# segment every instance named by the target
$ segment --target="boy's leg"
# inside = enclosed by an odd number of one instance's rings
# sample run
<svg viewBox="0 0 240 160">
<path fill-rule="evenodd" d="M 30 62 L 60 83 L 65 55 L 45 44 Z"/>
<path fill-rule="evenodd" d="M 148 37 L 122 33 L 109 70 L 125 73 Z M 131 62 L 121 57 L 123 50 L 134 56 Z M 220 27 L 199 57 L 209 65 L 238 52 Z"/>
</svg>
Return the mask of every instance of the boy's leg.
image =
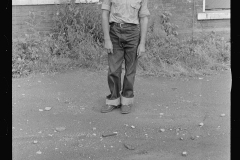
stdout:
<svg viewBox="0 0 240 160">
<path fill-rule="evenodd" d="M 137 51 L 140 40 L 140 33 L 139 28 L 135 27 L 134 26 L 131 33 L 127 33 L 131 35 L 129 36 L 128 36 L 126 45 L 124 46 L 125 50 L 125 56 L 124 54 L 125 64 L 125 74 L 123 84 L 123 86 L 121 98 L 121 104 L 124 105 L 132 105 L 133 103 L 134 98 L 133 88 L 135 79 L 137 64 Z"/>
<path fill-rule="evenodd" d="M 110 31 L 110 36 L 113 46 L 113 54 L 108 54 L 108 63 L 109 67 L 108 74 L 108 83 L 110 91 L 111 94 L 107 96 L 106 100 L 106 104 L 108 105 L 112 105 L 116 106 L 120 105 L 120 100 L 121 82 L 122 65 L 124 58 L 124 51 L 120 43 L 119 42 L 119 38 L 120 34 L 118 30 L 115 26 L 111 26 Z"/>
</svg>

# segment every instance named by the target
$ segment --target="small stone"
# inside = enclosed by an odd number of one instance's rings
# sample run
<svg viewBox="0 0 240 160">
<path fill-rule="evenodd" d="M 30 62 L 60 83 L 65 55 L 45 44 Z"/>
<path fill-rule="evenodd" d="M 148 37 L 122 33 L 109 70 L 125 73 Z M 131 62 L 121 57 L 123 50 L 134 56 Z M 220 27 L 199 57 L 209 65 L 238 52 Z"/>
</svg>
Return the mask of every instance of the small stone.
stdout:
<svg viewBox="0 0 240 160">
<path fill-rule="evenodd" d="M 134 128 L 136 127 L 132 125 L 131 128 L 135 129 Z"/>
<path fill-rule="evenodd" d="M 48 111 L 52 109 L 52 107 L 45 107 L 45 111 Z"/>
<path fill-rule="evenodd" d="M 199 77 L 199 79 L 204 79 L 201 77 Z"/>
<path fill-rule="evenodd" d="M 159 131 L 161 132 L 165 132 L 165 129 L 160 129 Z"/>
<path fill-rule="evenodd" d="M 56 131 L 60 132 L 66 130 L 66 128 L 64 127 L 58 127 L 57 126 Z"/>
<path fill-rule="evenodd" d="M 193 136 L 190 137 L 191 140 L 195 140 L 195 137 Z"/>
<path fill-rule="evenodd" d="M 181 140 L 183 140 L 183 137 L 178 138 Z"/>
<path fill-rule="evenodd" d="M 202 123 L 199 123 L 200 128 L 201 127 L 205 124 L 201 122 Z"/>
<path fill-rule="evenodd" d="M 42 152 L 40 150 L 35 153 L 37 154 L 42 154 Z"/>
<path fill-rule="evenodd" d="M 124 145 L 123 143 L 124 147 L 128 149 L 129 150 L 135 150 L 135 147 L 133 145 L 124 143 Z"/>
<path fill-rule="evenodd" d="M 44 111 L 42 110 L 44 109 L 39 109 L 40 112 Z"/>
<path fill-rule="evenodd" d="M 165 113 L 160 113 L 160 116 L 163 116 L 164 114 Z"/>
<path fill-rule="evenodd" d="M 116 132 L 112 132 L 114 133 L 104 134 L 103 133 L 102 137 L 106 137 L 115 136 L 119 133 Z"/>
<path fill-rule="evenodd" d="M 226 114 L 222 114 L 219 116 L 223 117 L 227 115 Z"/>
<path fill-rule="evenodd" d="M 188 153 L 185 151 L 183 153 L 182 151 L 182 156 L 187 156 Z"/>
<path fill-rule="evenodd" d="M 21 87 L 19 84 L 17 87 Z"/>
<path fill-rule="evenodd" d="M 36 140 L 34 140 L 33 143 L 36 144 L 39 142 Z"/>
<path fill-rule="evenodd" d="M 201 137 L 197 135 L 196 138 L 197 138 Z"/>
</svg>

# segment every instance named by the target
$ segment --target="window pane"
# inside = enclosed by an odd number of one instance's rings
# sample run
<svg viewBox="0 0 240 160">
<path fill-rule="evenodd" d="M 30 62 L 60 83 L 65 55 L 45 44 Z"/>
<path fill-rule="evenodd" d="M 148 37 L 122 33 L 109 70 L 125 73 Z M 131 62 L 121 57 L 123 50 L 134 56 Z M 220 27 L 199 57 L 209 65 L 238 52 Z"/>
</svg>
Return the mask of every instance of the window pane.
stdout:
<svg viewBox="0 0 240 160">
<path fill-rule="evenodd" d="M 206 4 L 205 9 L 230 9 L 230 0 L 206 0 Z"/>
</svg>

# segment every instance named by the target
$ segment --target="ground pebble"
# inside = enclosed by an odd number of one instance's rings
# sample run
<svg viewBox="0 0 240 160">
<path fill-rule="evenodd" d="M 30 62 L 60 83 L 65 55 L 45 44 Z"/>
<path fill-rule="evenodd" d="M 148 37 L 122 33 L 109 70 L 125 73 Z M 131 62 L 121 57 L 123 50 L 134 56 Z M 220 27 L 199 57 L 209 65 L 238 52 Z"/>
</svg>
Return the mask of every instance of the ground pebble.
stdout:
<svg viewBox="0 0 240 160">
<path fill-rule="evenodd" d="M 193 140 L 196 138 L 193 136 L 191 136 L 190 139 Z"/>
<path fill-rule="evenodd" d="M 63 131 L 67 128 L 63 127 L 57 127 L 55 130 L 59 132 Z"/>
<path fill-rule="evenodd" d="M 134 146 L 130 144 L 125 143 L 122 145 L 125 145 L 123 146 L 129 150 L 135 150 L 135 147 Z"/>
<path fill-rule="evenodd" d="M 44 109 L 39 109 L 40 112 L 44 111 L 42 110 Z"/>
<path fill-rule="evenodd" d="M 134 128 L 136 127 L 132 125 L 131 128 L 135 129 Z"/>
<path fill-rule="evenodd" d="M 200 128 L 201 127 L 205 124 L 201 122 L 202 123 L 199 123 Z"/>
<path fill-rule="evenodd" d="M 223 117 L 227 115 L 226 114 L 222 114 L 219 116 Z"/>
<path fill-rule="evenodd" d="M 34 145 L 35 144 L 39 142 L 36 140 L 33 141 Z"/>
<path fill-rule="evenodd" d="M 165 113 L 160 113 L 160 116 L 163 116 L 164 114 Z"/>
<path fill-rule="evenodd" d="M 183 137 L 178 138 L 181 140 L 183 140 Z"/>
<path fill-rule="evenodd" d="M 48 111 L 52 109 L 52 107 L 45 107 L 45 110 Z"/>
<path fill-rule="evenodd" d="M 42 154 L 42 152 L 40 150 L 35 153 L 37 154 Z"/>
<path fill-rule="evenodd" d="M 103 134 L 102 137 L 106 137 L 115 136 L 119 133 L 116 132 L 111 133 Z"/>
<path fill-rule="evenodd" d="M 162 128 L 161 130 L 160 128 L 160 132 L 164 132 L 166 130 Z"/>
<path fill-rule="evenodd" d="M 182 151 L 182 156 L 187 156 L 188 153 L 185 151 L 183 153 Z"/>
</svg>

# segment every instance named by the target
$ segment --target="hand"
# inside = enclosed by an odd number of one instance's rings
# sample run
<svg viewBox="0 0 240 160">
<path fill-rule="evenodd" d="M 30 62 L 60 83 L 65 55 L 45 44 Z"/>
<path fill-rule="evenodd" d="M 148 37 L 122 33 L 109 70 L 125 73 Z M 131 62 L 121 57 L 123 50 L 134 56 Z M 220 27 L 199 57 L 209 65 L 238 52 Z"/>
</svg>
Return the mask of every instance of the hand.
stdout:
<svg viewBox="0 0 240 160">
<path fill-rule="evenodd" d="M 106 48 L 107 50 L 108 55 L 109 53 L 113 53 L 113 46 L 111 40 L 105 40 L 104 46 L 105 50 Z"/>
<path fill-rule="evenodd" d="M 138 59 L 139 58 L 145 55 L 145 45 L 140 43 L 138 47 L 137 54 Z"/>
</svg>

